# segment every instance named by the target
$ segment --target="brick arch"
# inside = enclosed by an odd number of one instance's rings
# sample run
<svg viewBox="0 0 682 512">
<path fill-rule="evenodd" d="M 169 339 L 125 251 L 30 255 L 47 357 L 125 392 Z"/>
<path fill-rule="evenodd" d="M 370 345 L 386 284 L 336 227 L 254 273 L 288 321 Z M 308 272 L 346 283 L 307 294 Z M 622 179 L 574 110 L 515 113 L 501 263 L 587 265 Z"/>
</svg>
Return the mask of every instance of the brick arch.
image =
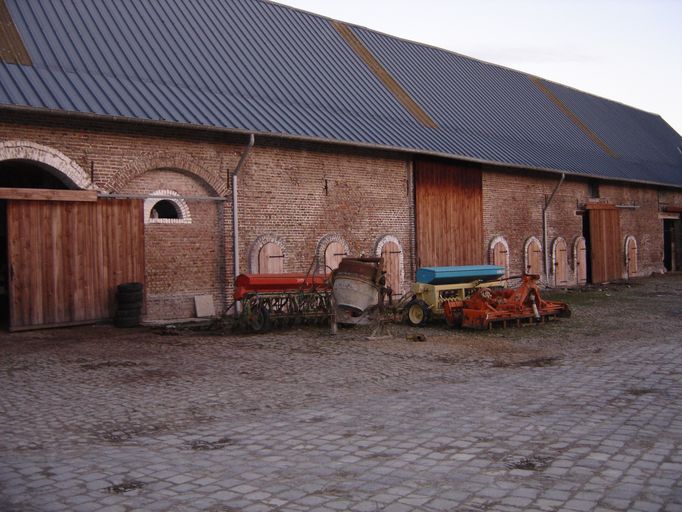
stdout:
<svg viewBox="0 0 682 512">
<path fill-rule="evenodd" d="M 18 140 L 0 142 L 0 161 L 7 160 L 20 160 L 32 162 L 41 163 L 57 171 L 67 186 L 74 189 L 95 189 L 90 177 L 76 162 L 61 152 L 53 148 L 35 143 L 30 141 Z"/>
<path fill-rule="evenodd" d="M 135 178 L 151 170 L 168 169 L 193 176 L 201 180 L 209 189 L 212 194 L 221 197 L 225 196 L 228 191 L 226 182 L 216 175 L 208 171 L 198 164 L 184 153 L 157 152 L 138 159 L 128 164 L 119 172 L 108 181 L 104 188 L 112 193 L 120 191 L 129 182 Z"/>
</svg>

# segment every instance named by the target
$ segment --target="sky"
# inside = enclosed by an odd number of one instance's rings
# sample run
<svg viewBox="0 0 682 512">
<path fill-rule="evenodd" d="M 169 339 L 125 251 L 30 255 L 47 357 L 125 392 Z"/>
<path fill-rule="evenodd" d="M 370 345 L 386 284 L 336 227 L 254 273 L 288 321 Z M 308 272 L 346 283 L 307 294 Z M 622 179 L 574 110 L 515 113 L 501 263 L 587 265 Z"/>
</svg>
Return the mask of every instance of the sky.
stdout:
<svg viewBox="0 0 682 512">
<path fill-rule="evenodd" d="M 678 133 L 682 134 L 682 0 L 276 0 L 281 3 L 410 40 L 428 44 L 528 73 L 661 115 Z"/>
</svg>

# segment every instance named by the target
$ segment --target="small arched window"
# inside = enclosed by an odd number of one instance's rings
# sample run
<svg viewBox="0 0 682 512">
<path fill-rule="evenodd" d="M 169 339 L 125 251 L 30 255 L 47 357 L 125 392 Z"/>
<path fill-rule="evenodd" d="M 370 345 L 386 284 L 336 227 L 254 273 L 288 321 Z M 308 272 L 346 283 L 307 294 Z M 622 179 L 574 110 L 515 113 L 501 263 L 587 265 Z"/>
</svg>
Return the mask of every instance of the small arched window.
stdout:
<svg viewBox="0 0 682 512">
<path fill-rule="evenodd" d="M 151 209 L 150 216 L 151 219 L 179 219 L 181 214 L 176 206 L 173 202 L 169 200 L 163 199 L 154 204 Z"/>
<path fill-rule="evenodd" d="M 175 190 L 157 190 L 151 194 L 144 202 L 145 218 L 145 223 L 185 224 L 191 224 L 191 216 L 189 208 L 184 199 Z"/>
</svg>

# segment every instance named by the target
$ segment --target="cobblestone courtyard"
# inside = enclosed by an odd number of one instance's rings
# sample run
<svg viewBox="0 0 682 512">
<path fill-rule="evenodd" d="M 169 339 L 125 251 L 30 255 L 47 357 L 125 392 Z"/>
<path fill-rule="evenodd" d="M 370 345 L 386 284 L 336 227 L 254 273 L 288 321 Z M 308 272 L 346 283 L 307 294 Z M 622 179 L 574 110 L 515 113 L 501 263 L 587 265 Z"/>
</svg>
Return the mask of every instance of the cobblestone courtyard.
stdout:
<svg viewBox="0 0 682 512">
<path fill-rule="evenodd" d="M 344 328 L 332 339 L 324 328 L 308 328 L 255 336 L 192 332 L 167 337 L 148 329 L 125 330 L 102 326 L 2 335 L 0 339 L 0 511 L 339 511 L 628 510 L 639 511 L 682 511 L 682 275 L 676 274 L 559 296 L 572 304 L 574 318 L 541 326 L 480 333 L 451 331 L 439 323 L 418 332 L 402 326 L 393 327 L 393 339 L 367 341 L 365 331 Z M 425 333 L 426 343 L 407 342 L 405 334 Z"/>
</svg>

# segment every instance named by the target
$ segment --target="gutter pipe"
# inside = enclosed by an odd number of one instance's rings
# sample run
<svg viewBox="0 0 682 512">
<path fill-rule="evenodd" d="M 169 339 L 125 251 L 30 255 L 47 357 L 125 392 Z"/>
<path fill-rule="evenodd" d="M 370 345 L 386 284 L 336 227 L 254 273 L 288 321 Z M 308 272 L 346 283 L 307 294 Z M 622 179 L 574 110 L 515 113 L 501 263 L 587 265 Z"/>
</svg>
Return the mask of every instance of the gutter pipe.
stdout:
<svg viewBox="0 0 682 512">
<path fill-rule="evenodd" d="M 565 178 L 565 173 L 562 173 L 560 179 L 549 198 L 545 197 L 545 203 L 542 209 L 542 221 L 543 237 L 544 259 L 545 281 L 547 285 L 549 285 L 550 265 L 549 256 L 550 258 L 549 250 L 547 246 L 548 240 L 547 211 L 552 201 L 563 182 Z"/>
<path fill-rule="evenodd" d="M 241 170 L 244 166 L 250 154 L 255 142 L 255 137 L 253 133 L 249 136 L 249 143 L 242 153 L 239 161 L 235 169 L 232 174 L 232 211 L 233 233 L 233 252 L 234 276 L 235 280 L 240 273 L 239 235 L 238 212 L 238 176 Z M 241 307 L 239 303 L 235 308 L 235 313 L 239 315 Z"/>
</svg>

